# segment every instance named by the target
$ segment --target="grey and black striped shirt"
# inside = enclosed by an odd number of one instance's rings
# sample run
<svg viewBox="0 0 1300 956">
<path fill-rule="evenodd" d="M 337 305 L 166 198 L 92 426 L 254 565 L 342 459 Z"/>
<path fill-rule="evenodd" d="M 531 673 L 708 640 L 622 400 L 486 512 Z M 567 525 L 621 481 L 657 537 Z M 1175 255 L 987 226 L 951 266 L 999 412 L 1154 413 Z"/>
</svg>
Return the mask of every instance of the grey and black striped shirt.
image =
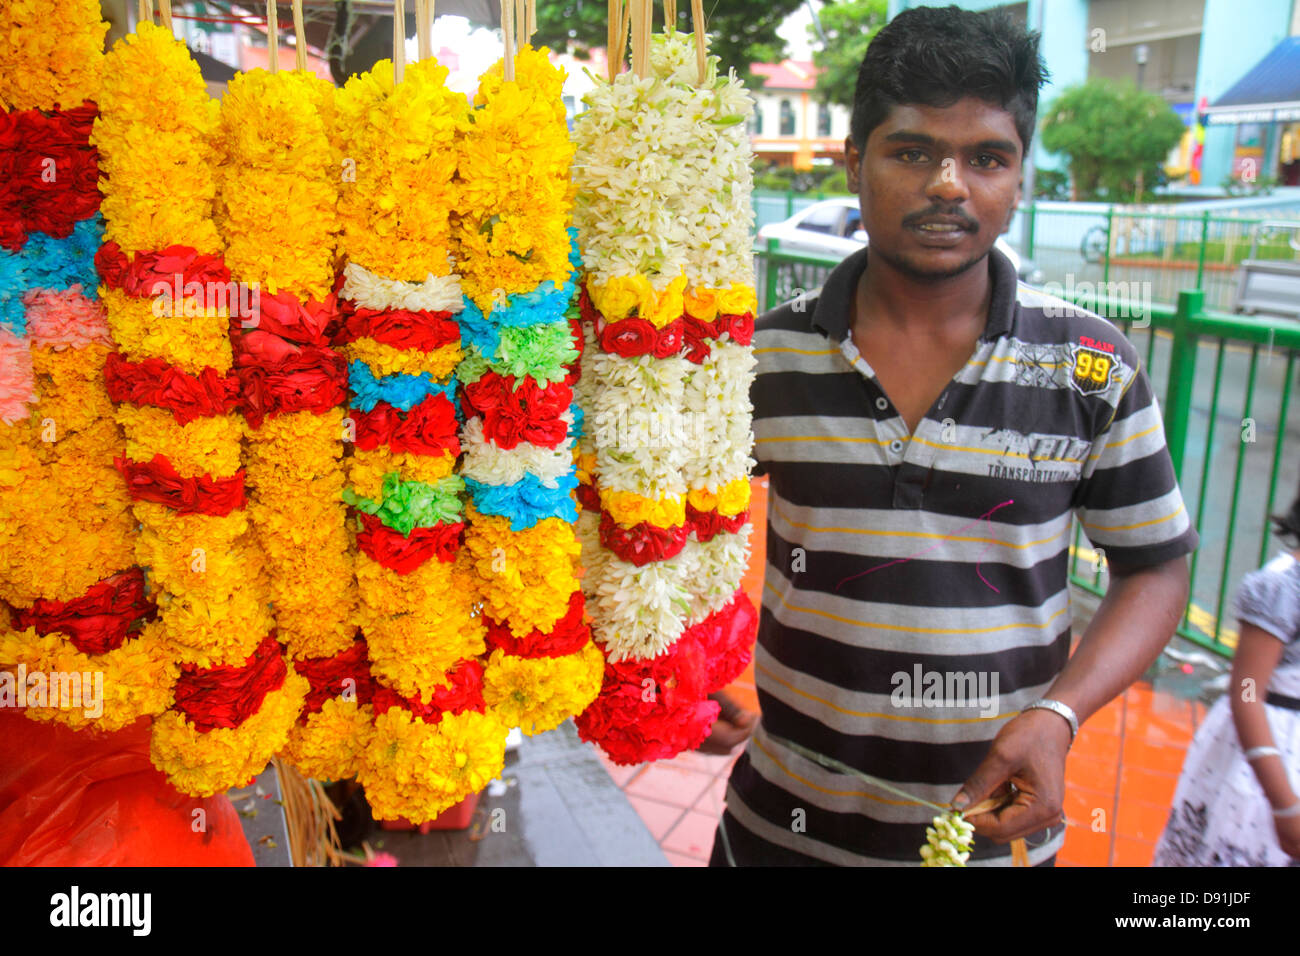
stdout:
<svg viewBox="0 0 1300 956">
<path fill-rule="evenodd" d="M 989 255 L 993 286 L 987 327 L 969 361 L 911 435 L 849 336 L 850 304 L 868 256 L 864 249 L 835 268 L 820 293 L 770 311 L 759 320 L 755 337 L 758 371 L 752 394 L 758 470 L 770 476 L 764 597 L 754 666 L 763 720 L 730 778 L 725 826 L 736 863 L 916 864 L 932 812 L 797 755 L 772 738 L 784 738 L 944 805 L 983 758 L 993 737 L 1026 704 L 1043 695 L 1068 658 L 1071 628 L 1067 567 L 1073 516 L 1077 515 L 1091 543 L 1115 561 L 1142 567 L 1192 552 L 1198 542 L 1172 471 L 1159 410 L 1136 352 L 1115 327 L 1098 317 L 1017 283 L 1014 267 L 996 249 Z M 1055 855 L 1065 835 L 1062 825 L 1029 838 L 1031 864 Z M 970 863 L 1009 863 L 1009 849 L 978 838 Z"/>
</svg>

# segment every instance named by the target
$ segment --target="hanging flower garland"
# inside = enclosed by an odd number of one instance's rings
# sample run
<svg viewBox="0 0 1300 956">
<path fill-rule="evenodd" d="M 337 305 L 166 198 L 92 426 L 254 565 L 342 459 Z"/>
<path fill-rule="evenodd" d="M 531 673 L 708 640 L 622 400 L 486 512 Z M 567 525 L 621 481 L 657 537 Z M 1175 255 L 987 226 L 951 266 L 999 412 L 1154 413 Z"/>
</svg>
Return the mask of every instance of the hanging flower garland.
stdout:
<svg viewBox="0 0 1300 956">
<path fill-rule="evenodd" d="M 109 23 L 102 20 L 99 0 L 67 0 L 54 4 L 41 0 L 7 0 L 0 10 L 0 61 L 5 67 L 0 73 L 0 109 L 6 111 L 71 109 L 95 99 L 103 66 L 102 50 Z"/>
<path fill-rule="evenodd" d="M 236 413 L 241 391 L 230 339 L 230 324 L 248 316 L 221 256 L 222 244 L 213 220 L 218 105 L 208 97 L 199 69 L 170 31 L 145 22 L 107 55 L 100 117 L 94 133 L 104 175 L 105 244 L 97 258 L 109 327 L 119 351 L 107 363 L 106 380 L 128 440 L 119 463 L 142 528 L 137 554 L 160 608 L 158 628 L 182 667 L 172 708 L 155 720 L 150 757 L 180 791 L 204 796 L 245 782 L 285 745 L 309 685 L 281 655 L 260 574 L 261 556 L 250 531 L 241 454 L 245 424 Z"/>
<path fill-rule="evenodd" d="M 504 59 L 483 75 L 463 142 L 456 240 L 466 299 L 461 321 L 467 354 L 459 369 L 467 421 L 460 437 L 466 453 L 461 470 L 473 500 L 466 532 L 466 549 L 472 557 L 490 639 L 483 695 L 507 723 L 535 735 L 584 710 L 599 690 L 604 659 L 590 641 L 576 569 L 579 548 L 571 525 L 576 519 L 572 388 L 579 354 L 566 312 L 574 294 L 568 233 L 570 145 L 561 95 L 565 73 L 550 64 L 547 50 L 524 45 L 512 59 L 514 79 L 506 80 Z"/>
<path fill-rule="evenodd" d="M 753 104 L 736 77 L 718 78 L 715 57 L 700 65 L 691 38 L 671 30 L 648 44 L 644 80 L 629 72 L 596 86 L 575 126 L 578 196 L 575 212 L 587 274 L 581 306 L 590 374 L 581 391 L 588 435 L 578 450 L 584 512 L 578 524 L 587 571 L 583 584 L 608 661 L 601 697 L 579 720 L 579 730 L 621 763 L 666 757 L 701 743 L 719 710 L 706 696 L 736 676 L 748 662 L 756 614 L 739 587 L 748 559 L 748 516 L 751 433 L 748 391 L 754 366 L 750 345 L 755 307 L 750 242 L 750 152 L 743 124 Z"/>
<path fill-rule="evenodd" d="M 0 599 L 9 604 L 13 629 L 0 633 L 0 668 L 39 676 L 36 686 L 51 685 L 44 701 L 27 695 L 25 714 L 30 718 L 114 730 L 166 708 L 177 671 L 168 649 L 149 625 L 156 612 L 134 560 L 135 530 L 125 486 L 113 463 L 123 443 L 102 379 L 112 343 L 95 292 L 94 254 L 100 243 L 98 153 L 88 142 L 97 113 L 104 30 L 98 3 L 76 0 L 52 10 L 15 2 L 0 12 L 0 57 L 5 61 L 0 97 L 23 108 L 0 116 L 0 328 L 0 416 L 10 428 L 0 429 Z"/>
<path fill-rule="evenodd" d="M 356 776 L 373 734 L 374 715 L 372 702 L 376 685 L 370 674 L 365 641 L 357 640 L 346 649 L 332 657 L 295 660 L 295 670 L 308 680 L 310 687 L 302 710 L 282 754 L 305 776 L 323 780 L 347 779 Z"/>
<path fill-rule="evenodd" d="M 224 259 L 236 280 L 260 290 L 257 319 L 244 321 L 235 335 L 235 369 L 241 382 L 244 414 L 249 422 L 247 467 L 250 515 L 268 566 L 268 577 L 279 636 L 294 658 L 327 658 L 351 648 L 355 632 L 355 590 L 343 502 L 343 411 L 347 377 L 345 360 L 329 347 L 329 335 L 339 321 L 334 286 L 339 162 L 329 138 L 334 88 L 306 71 L 254 72 L 237 75 L 222 98 L 215 220 L 226 245 Z"/>
<path fill-rule="evenodd" d="M 466 101 L 445 87 L 446 68 L 429 58 L 406 66 L 403 81 L 394 83 L 394 64 L 383 60 L 366 74 L 352 77 L 336 98 L 340 153 L 356 174 L 343 184 L 339 207 L 346 263 L 342 291 L 344 322 L 337 340 L 349 362 L 350 416 L 356 427 L 344 498 L 356 512 L 358 613 L 375 681 L 373 735 L 362 757 L 358 778 L 378 819 L 428 820 L 484 785 L 503 768 L 505 728 L 482 700 L 482 669 L 475 659 L 485 651 L 483 622 L 473 612 L 473 585 L 459 545 L 464 522 L 463 480 L 452 472 L 460 451 L 454 371 L 463 356 L 456 316 L 462 305 L 460 278 L 453 270 L 450 221 L 456 199 L 457 137 L 465 121 Z"/>
</svg>

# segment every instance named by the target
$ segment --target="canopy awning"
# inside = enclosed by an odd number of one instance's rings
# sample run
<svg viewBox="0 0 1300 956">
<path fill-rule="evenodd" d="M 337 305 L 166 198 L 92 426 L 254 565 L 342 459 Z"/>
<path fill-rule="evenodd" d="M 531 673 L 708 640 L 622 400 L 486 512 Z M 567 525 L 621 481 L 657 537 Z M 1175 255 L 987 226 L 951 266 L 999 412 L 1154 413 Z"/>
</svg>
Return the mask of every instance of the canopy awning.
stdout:
<svg viewBox="0 0 1300 956">
<path fill-rule="evenodd" d="M 1268 123 L 1278 121 L 1291 122 L 1300 121 L 1300 35 L 1285 39 L 1207 109 L 1210 124 Z"/>
</svg>

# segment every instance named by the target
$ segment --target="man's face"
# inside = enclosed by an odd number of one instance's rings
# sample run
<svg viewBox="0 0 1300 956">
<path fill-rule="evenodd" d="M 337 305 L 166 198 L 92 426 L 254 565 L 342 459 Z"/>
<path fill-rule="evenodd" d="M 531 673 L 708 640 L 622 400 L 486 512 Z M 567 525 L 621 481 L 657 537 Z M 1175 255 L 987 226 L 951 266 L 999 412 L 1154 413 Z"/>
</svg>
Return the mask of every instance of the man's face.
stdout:
<svg viewBox="0 0 1300 956">
<path fill-rule="evenodd" d="M 950 106 L 899 105 L 870 133 L 861 153 L 850 141 L 845 144 L 849 188 L 857 193 L 872 255 L 883 258 L 904 274 L 920 279 L 942 279 L 956 276 L 983 260 L 1000 234 L 1006 231 L 1020 197 L 1022 146 L 1011 112 L 969 96 Z"/>
</svg>

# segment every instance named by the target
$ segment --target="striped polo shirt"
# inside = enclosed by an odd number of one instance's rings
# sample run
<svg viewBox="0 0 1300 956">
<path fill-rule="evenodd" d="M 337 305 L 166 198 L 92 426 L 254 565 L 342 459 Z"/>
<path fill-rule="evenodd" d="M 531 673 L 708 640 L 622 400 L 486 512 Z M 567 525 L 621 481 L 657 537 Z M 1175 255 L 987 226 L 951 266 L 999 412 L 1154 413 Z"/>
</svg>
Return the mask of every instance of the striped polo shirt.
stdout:
<svg viewBox="0 0 1300 956">
<path fill-rule="evenodd" d="M 1156 402 L 1135 350 L 1112 324 L 1017 282 L 1014 266 L 996 249 L 989 256 L 992 290 L 987 326 L 972 356 L 911 434 L 850 337 L 851 302 L 868 257 L 865 248 L 838 265 L 819 292 L 771 311 L 758 320 L 754 342 L 759 365 L 752 393 L 758 472 L 770 476 L 764 597 L 754 666 L 762 719 L 731 777 L 721 839 L 735 863 L 916 865 L 933 810 L 832 770 L 783 746 L 783 739 L 887 781 L 922 799 L 945 805 L 982 760 L 993 738 L 1026 704 L 1044 695 L 1068 659 L 1072 627 L 1067 564 L 1074 515 L 1092 543 L 1117 563 L 1151 565 L 1188 554 L 1198 542 L 1175 479 Z M 1049 860 L 1064 842 L 1063 824 L 1028 838 L 1031 864 Z M 1008 865 L 1011 848 L 978 837 L 969 865 Z"/>
</svg>

